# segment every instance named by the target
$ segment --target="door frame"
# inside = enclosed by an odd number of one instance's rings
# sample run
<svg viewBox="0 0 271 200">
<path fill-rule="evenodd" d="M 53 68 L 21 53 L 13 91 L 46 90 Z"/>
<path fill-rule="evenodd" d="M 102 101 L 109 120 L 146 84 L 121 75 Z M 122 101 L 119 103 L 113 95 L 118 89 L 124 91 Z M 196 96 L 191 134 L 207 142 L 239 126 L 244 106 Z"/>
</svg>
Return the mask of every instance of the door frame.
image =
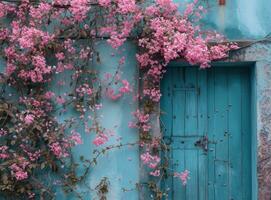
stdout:
<svg viewBox="0 0 271 200">
<path fill-rule="evenodd" d="M 252 142 L 253 140 L 252 151 L 253 166 L 252 175 L 252 200 L 265 199 L 270 199 L 271 195 L 271 181 L 263 181 L 263 178 L 271 168 L 271 165 L 261 165 L 262 161 L 271 162 L 271 151 L 264 151 L 269 147 L 266 145 L 271 145 L 271 141 L 266 141 L 267 144 L 263 143 L 264 139 L 271 136 L 271 125 L 268 118 L 271 114 L 271 102 L 270 98 L 271 94 L 271 81 L 270 77 L 271 71 L 271 41 L 259 41 L 251 40 L 249 41 L 233 41 L 238 43 L 241 48 L 230 53 L 229 57 L 220 62 L 214 62 L 213 65 L 218 67 L 222 65 L 231 67 L 239 65 L 251 68 L 251 82 L 252 114 L 251 112 L 252 120 Z M 153 127 L 151 132 L 152 136 L 161 137 L 159 114 L 154 114 L 151 119 L 151 123 Z M 144 183 L 150 179 L 146 170 L 144 167 L 140 167 L 140 182 Z M 181 67 L 188 66 L 190 65 L 182 59 L 170 63 L 169 66 L 177 65 Z M 144 200 L 150 196 L 147 192 L 143 190 L 139 192 L 139 199 Z M 143 87 L 143 79 L 141 79 L 138 84 L 139 92 Z M 159 113 L 160 106 L 158 103 L 154 109 Z M 139 109 L 144 105 L 139 103 Z"/>
<path fill-rule="evenodd" d="M 252 200 L 257 200 L 258 198 L 258 192 L 257 163 L 258 147 L 257 149 L 258 144 L 257 127 L 257 98 L 256 67 L 255 62 L 213 62 L 210 67 L 224 67 L 228 68 L 239 67 L 243 67 L 248 69 L 250 74 L 250 83 L 251 97 L 250 95 L 251 101 L 251 125 L 251 166 L 252 164 L 251 169 L 252 169 L 251 174 L 251 181 L 252 183 L 251 187 L 252 193 Z M 167 65 L 168 68 L 173 67 L 175 68 L 178 67 L 182 68 L 187 67 L 192 67 L 187 62 L 179 61 L 173 61 Z M 160 127 L 160 123 L 158 126 Z M 160 109 L 160 104 L 159 107 Z"/>
</svg>

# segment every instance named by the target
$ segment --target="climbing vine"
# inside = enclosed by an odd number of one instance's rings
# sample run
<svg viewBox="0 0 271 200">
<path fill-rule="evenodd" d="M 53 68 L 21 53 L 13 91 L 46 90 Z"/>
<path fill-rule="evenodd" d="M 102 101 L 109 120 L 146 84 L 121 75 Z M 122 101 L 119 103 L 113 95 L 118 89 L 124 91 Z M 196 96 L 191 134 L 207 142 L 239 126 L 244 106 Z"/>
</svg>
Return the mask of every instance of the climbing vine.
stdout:
<svg viewBox="0 0 271 200">
<path fill-rule="evenodd" d="M 99 156 L 112 149 L 128 145 L 137 145 L 142 149 L 141 160 L 145 167 L 149 169 L 149 175 L 154 177 L 153 181 L 146 184 L 153 192 L 156 199 L 160 199 L 166 194 L 159 189 L 159 182 L 166 174 L 180 179 L 185 185 L 189 175 L 189 171 L 167 173 L 167 166 L 161 162 L 160 152 L 167 149 L 162 140 L 153 136 L 152 132 L 151 115 L 160 113 L 155 108 L 161 97 L 159 83 L 166 71 L 166 67 L 169 62 L 179 58 L 183 58 L 193 65 L 198 65 L 202 68 L 208 67 L 211 61 L 226 57 L 229 51 L 238 47 L 234 44 L 227 43 L 223 37 L 215 32 L 200 31 L 199 21 L 205 10 L 196 0 L 185 8 L 183 12 L 178 11 L 178 6 L 170 0 L 141 1 L 135 0 L 69 0 L 37 1 L 24 0 L 16 2 L 0 1 L 0 37 L 1 67 L 3 71 L 0 75 L 1 96 L 0 106 L 0 190 L 2 195 L 17 199 L 53 199 L 55 194 L 52 190 L 53 184 L 61 185 L 66 192 L 74 192 L 78 198 L 82 198 L 80 194 L 76 193 L 76 185 L 83 182 L 90 171 L 96 164 Z M 99 39 L 106 39 L 109 45 L 116 49 L 120 47 L 129 39 L 134 40 L 139 47 L 139 51 L 136 55 L 141 76 L 137 78 L 142 82 L 142 88 L 135 98 L 142 103 L 142 107 L 132 113 L 135 120 L 129 123 L 129 128 L 137 128 L 140 135 L 140 141 L 133 144 L 126 144 L 106 145 L 113 131 L 101 126 L 101 118 L 97 112 L 102 108 L 101 99 L 106 97 L 113 102 L 132 92 L 133 88 L 128 80 L 122 78 L 122 69 L 126 57 L 120 59 L 116 72 L 112 74 L 107 73 L 105 77 L 101 78 L 99 70 L 94 64 L 100 62 L 100 55 L 95 43 Z M 101 151 L 94 151 L 94 160 L 88 160 L 83 157 L 80 158 L 85 170 L 83 175 L 78 176 L 76 172 L 78 166 L 72 155 L 72 148 L 85 142 L 81 138 L 81 134 L 95 134 L 93 145 L 103 147 Z M 109 182 L 105 177 L 96 188 L 98 196 L 102 199 L 106 199 Z M 77 112 L 66 120 L 59 120 L 71 107 Z M 70 74 L 70 84 L 66 80 L 56 81 L 61 74 Z M 65 86 L 65 91 L 57 92 L 52 89 L 54 85 Z M 46 174 L 51 172 L 55 175 L 49 178 Z M 85 131 L 78 131 L 83 126 Z"/>
</svg>

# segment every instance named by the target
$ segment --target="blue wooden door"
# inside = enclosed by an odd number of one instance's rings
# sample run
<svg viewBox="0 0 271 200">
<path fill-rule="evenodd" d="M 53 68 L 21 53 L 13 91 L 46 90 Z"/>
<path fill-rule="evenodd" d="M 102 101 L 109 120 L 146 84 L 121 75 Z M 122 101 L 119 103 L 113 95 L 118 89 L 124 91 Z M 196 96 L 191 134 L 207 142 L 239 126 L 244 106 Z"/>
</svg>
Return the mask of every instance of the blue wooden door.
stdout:
<svg viewBox="0 0 271 200">
<path fill-rule="evenodd" d="M 245 68 L 231 68 L 215 67 L 205 70 L 201 70 L 195 67 L 180 68 L 169 68 L 162 82 L 161 88 L 163 93 L 163 97 L 161 103 L 161 119 L 165 142 L 169 145 L 170 149 L 168 156 L 171 170 L 177 172 L 181 172 L 186 169 L 190 171 L 190 178 L 186 186 L 183 186 L 180 180 L 176 178 L 167 178 L 164 182 L 163 188 L 169 189 L 169 195 L 168 199 L 173 200 L 251 200 L 251 163 L 250 106 L 250 91 L 249 70 Z"/>
</svg>

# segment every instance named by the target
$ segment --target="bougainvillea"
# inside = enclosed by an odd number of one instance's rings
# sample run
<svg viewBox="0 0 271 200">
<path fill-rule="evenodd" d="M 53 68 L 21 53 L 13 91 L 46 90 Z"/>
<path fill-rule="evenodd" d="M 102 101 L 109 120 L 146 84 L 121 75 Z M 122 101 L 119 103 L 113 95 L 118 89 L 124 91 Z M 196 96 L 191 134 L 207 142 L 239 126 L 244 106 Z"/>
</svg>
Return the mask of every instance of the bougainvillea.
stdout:
<svg viewBox="0 0 271 200">
<path fill-rule="evenodd" d="M 160 171 L 166 167 L 161 164 L 160 150 L 165 149 L 161 143 L 161 138 L 152 138 L 151 115 L 156 112 L 153 105 L 158 104 L 162 94 L 158 85 L 166 70 L 166 66 L 170 61 L 181 58 L 186 60 L 193 65 L 198 65 L 202 68 L 209 67 L 211 61 L 226 57 L 229 51 L 236 48 L 236 45 L 225 42 L 223 37 L 214 32 L 202 32 L 197 24 L 205 10 L 195 1 L 188 5 L 184 12 L 180 13 L 177 5 L 170 0 L 156 0 L 152 2 L 129 0 L 64 0 L 43 1 L 32 3 L 28 0 L 23 0 L 17 3 L 0 2 L 0 44 L 1 56 L 5 61 L 4 72 L 0 77 L 0 81 L 2 88 L 0 106 L 0 180 L 0 189 L 3 194 L 13 198 L 31 199 L 38 195 L 43 198 L 54 198 L 54 193 L 39 177 L 50 170 L 58 173 L 57 180 L 61 180 L 61 184 L 67 192 L 74 192 L 76 183 L 82 181 L 89 171 L 89 167 L 96 163 L 96 158 L 92 161 L 81 159 L 86 167 L 84 175 L 77 177 L 75 171 L 76 166 L 72 161 L 71 150 L 73 146 L 83 144 L 79 131 L 77 133 L 78 124 L 83 124 L 86 133 L 96 133 L 95 139 L 91 142 L 97 146 L 105 146 L 112 135 L 112 130 L 107 130 L 100 125 L 97 111 L 102 109 L 101 98 L 107 98 L 114 102 L 133 91 L 129 81 L 121 78 L 121 67 L 113 74 L 107 74 L 104 79 L 99 78 L 99 70 L 91 67 L 94 59 L 99 62 L 99 53 L 95 48 L 94 42 L 96 37 L 105 37 L 110 45 L 116 49 L 122 46 L 128 38 L 135 38 L 139 49 L 136 57 L 143 76 L 138 78 L 142 81 L 143 89 L 137 96 L 138 100 L 143 102 L 142 107 L 132 113 L 135 120 L 128 125 L 139 130 L 140 140 L 136 143 L 142 150 L 141 159 L 143 164 L 150 169 L 149 175 L 159 178 L 165 174 Z M 57 94 L 49 89 L 55 76 L 66 72 L 71 74 L 71 91 Z M 65 112 L 68 106 L 73 106 L 79 114 L 79 118 L 73 117 L 61 123 L 54 115 L 57 111 Z M 189 171 L 171 173 L 174 177 L 179 178 L 185 185 L 189 177 Z M 82 39 L 88 39 L 89 43 L 83 45 L 78 41 Z M 9 90 L 16 90 L 16 95 L 9 95 Z M 120 66 L 124 64 L 126 58 L 122 58 L 119 62 Z M 65 80 L 57 82 L 60 85 L 66 85 Z M 107 150 L 115 147 L 111 145 Z"/>
</svg>

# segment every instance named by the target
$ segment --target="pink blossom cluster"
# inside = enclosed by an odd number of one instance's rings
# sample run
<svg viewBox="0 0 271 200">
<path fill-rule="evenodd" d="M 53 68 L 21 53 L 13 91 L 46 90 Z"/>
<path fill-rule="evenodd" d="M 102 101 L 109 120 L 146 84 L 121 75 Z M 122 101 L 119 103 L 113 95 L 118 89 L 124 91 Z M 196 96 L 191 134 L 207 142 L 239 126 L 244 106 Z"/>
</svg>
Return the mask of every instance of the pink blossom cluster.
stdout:
<svg viewBox="0 0 271 200">
<path fill-rule="evenodd" d="M 7 29 L 0 29 L 0 41 L 6 40 L 7 38 L 9 33 Z"/>
<path fill-rule="evenodd" d="M 87 16 L 89 9 L 90 11 L 89 1 L 87 0 L 71 0 L 70 4 L 70 8 L 69 9 L 72 14 L 73 14 L 74 18 L 75 21 L 82 22 Z"/>
<path fill-rule="evenodd" d="M 58 158 L 64 158 L 69 156 L 69 155 L 66 150 L 65 150 L 63 145 L 62 145 L 58 142 L 54 142 L 49 145 L 50 149 L 54 155 Z"/>
<path fill-rule="evenodd" d="M 20 24 L 20 21 L 13 21 L 11 24 L 11 33 L 9 37 L 10 45 L 5 48 L 4 51 L 7 58 L 7 63 L 6 74 L 9 76 L 15 75 L 15 71 L 18 77 L 13 77 L 14 82 L 19 81 L 17 78 L 19 77 L 22 80 L 27 84 L 28 81 L 37 82 L 43 82 L 48 81 L 47 77 L 52 73 L 52 68 L 47 63 L 44 55 L 41 50 L 42 50 L 54 40 L 54 36 L 37 28 L 25 26 Z"/>
<path fill-rule="evenodd" d="M 83 97 L 85 95 L 91 96 L 93 92 L 94 91 L 90 88 L 89 84 L 85 83 L 83 84 L 82 84 L 77 88 L 76 89 L 77 94 L 81 97 Z"/>
<path fill-rule="evenodd" d="M 36 99 L 32 97 L 20 97 L 19 102 L 24 105 L 32 109 L 26 110 L 22 113 L 23 115 L 22 119 L 21 119 L 23 122 L 27 114 L 28 115 L 27 119 L 29 123 L 34 120 L 38 120 L 40 118 L 45 115 L 45 112 L 50 112 L 52 109 L 52 104 L 46 98 L 42 98 Z"/>
<path fill-rule="evenodd" d="M 44 95 L 44 98 L 48 100 L 53 98 L 51 97 L 54 97 L 55 95 L 55 93 L 51 91 L 47 91 Z"/>
<path fill-rule="evenodd" d="M 0 2 L 0 19 L 4 17 L 9 13 L 13 13 L 15 10 L 15 6 L 6 2 Z"/>
<path fill-rule="evenodd" d="M 109 87 L 106 90 L 106 96 L 112 100 L 116 100 L 120 98 L 126 93 L 130 93 L 132 90 L 130 86 L 130 83 L 126 80 L 125 79 L 121 81 L 122 86 L 119 88 L 117 94 L 113 88 Z"/>
<path fill-rule="evenodd" d="M 5 159 L 9 157 L 9 155 L 7 151 L 8 150 L 8 146 L 4 145 L 5 146 L 0 146 L 0 159 Z"/>
<path fill-rule="evenodd" d="M 149 165 L 147 166 L 153 169 L 157 167 L 160 162 L 160 160 L 161 160 L 159 156 L 155 155 L 153 156 L 148 152 L 144 152 L 146 153 L 141 154 L 140 159 L 141 157 L 142 162 L 147 165 Z"/>
<path fill-rule="evenodd" d="M 144 51 L 136 55 L 136 57 L 141 69 L 147 70 L 146 79 L 150 82 L 144 88 L 143 92 L 144 96 L 149 98 L 152 102 L 159 102 L 161 95 L 160 90 L 155 86 L 159 86 L 160 79 L 161 79 L 166 71 L 165 68 L 168 63 L 174 59 L 183 58 L 193 65 L 197 64 L 204 68 L 208 67 L 211 60 L 215 60 L 223 58 L 227 56 L 229 50 L 234 49 L 235 46 L 224 43 L 219 43 L 215 45 L 210 45 L 208 41 L 213 40 L 217 41 L 217 36 L 208 35 L 208 37 L 204 38 L 204 34 L 201 33 L 199 27 L 193 25 L 188 17 L 193 15 L 194 11 L 198 16 L 204 9 L 199 6 L 197 11 L 196 6 L 197 0 L 188 5 L 182 16 L 177 10 L 177 5 L 171 0 L 156 0 L 155 4 L 148 7 L 144 10 L 144 14 L 148 16 L 146 23 L 148 29 L 142 38 L 140 38 L 138 44 Z M 158 60 L 157 57 L 162 58 Z"/>
<path fill-rule="evenodd" d="M 95 138 L 93 141 L 93 144 L 97 146 L 100 146 L 104 144 L 108 141 L 108 136 L 107 135 L 103 133 L 99 133 Z"/>
<path fill-rule="evenodd" d="M 135 0 L 116 0 L 118 7 L 117 11 L 122 14 L 125 15 L 127 14 L 136 12 L 137 8 L 138 10 Z"/>
<path fill-rule="evenodd" d="M 108 40 L 108 42 L 112 47 L 117 49 L 118 48 L 123 45 L 123 44 L 129 36 L 135 26 L 143 17 L 142 13 L 137 4 L 135 0 L 98 0 L 99 4 L 104 7 L 110 10 L 106 18 L 108 22 L 108 25 L 101 27 L 100 32 L 101 36 L 111 36 Z M 115 16 L 117 16 L 120 15 L 122 19 L 122 21 L 116 20 Z"/>
<path fill-rule="evenodd" d="M 137 121 L 135 122 L 130 122 L 129 125 L 130 128 L 138 128 L 142 130 L 144 132 L 148 132 L 151 128 L 150 122 L 150 118 L 149 114 L 145 114 L 139 110 L 136 110 L 138 111 L 132 113 L 134 117 L 135 117 Z"/>
<path fill-rule="evenodd" d="M 28 178 L 28 174 L 26 170 L 26 168 L 29 164 L 29 162 L 23 157 L 19 157 L 18 160 L 18 162 L 12 164 L 9 168 L 11 169 L 11 173 L 16 179 L 17 180 L 22 181 L 20 180 L 24 180 Z"/>
<path fill-rule="evenodd" d="M 18 41 L 21 48 L 25 49 L 29 49 L 33 50 L 33 49 L 38 47 L 38 48 L 46 46 L 48 43 L 54 40 L 54 35 L 50 35 L 49 33 L 42 31 L 33 27 L 24 27 L 20 28 L 20 35 L 15 34 L 11 37 L 19 36 Z"/>
<path fill-rule="evenodd" d="M 77 132 L 74 130 L 71 131 L 71 136 L 69 137 L 70 141 L 73 141 L 71 142 L 75 144 L 74 145 L 84 144 L 83 143 L 83 142 L 81 138 L 81 135 Z"/>
<path fill-rule="evenodd" d="M 35 25 L 34 23 L 35 23 L 41 24 L 43 19 L 47 17 L 52 10 L 53 6 L 51 4 L 44 2 L 40 2 L 37 7 L 31 6 L 30 9 L 30 13 L 31 19 L 34 21 L 33 25 Z"/>
<path fill-rule="evenodd" d="M 160 91 L 161 90 L 156 88 L 152 88 L 150 89 L 144 89 L 143 92 L 144 96 L 148 96 L 153 102 L 159 102 L 162 95 Z"/>
<path fill-rule="evenodd" d="M 33 123 L 34 119 L 34 115 L 32 114 L 27 114 L 24 119 L 25 124 L 29 125 Z"/>
<path fill-rule="evenodd" d="M 140 155 L 141 160 L 143 163 L 144 164 L 150 168 L 153 169 L 157 168 L 157 167 L 161 160 L 159 156 L 155 155 L 151 155 L 148 151 Z M 155 170 L 150 172 L 150 175 L 155 176 L 160 176 L 160 170 L 158 169 Z"/>
<path fill-rule="evenodd" d="M 174 173 L 174 177 L 179 178 L 182 182 L 183 185 L 186 185 L 189 178 L 189 176 L 190 172 L 187 170 L 184 171 L 180 173 L 176 172 Z"/>
<path fill-rule="evenodd" d="M 28 149 L 27 146 L 23 144 L 20 145 L 20 146 L 24 153 L 26 153 L 30 161 L 33 161 L 31 162 L 38 160 L 41 155 L 41 151 L 40 149 L 35 151 L 31 151 L 29 147 Z"/>
</svg>

